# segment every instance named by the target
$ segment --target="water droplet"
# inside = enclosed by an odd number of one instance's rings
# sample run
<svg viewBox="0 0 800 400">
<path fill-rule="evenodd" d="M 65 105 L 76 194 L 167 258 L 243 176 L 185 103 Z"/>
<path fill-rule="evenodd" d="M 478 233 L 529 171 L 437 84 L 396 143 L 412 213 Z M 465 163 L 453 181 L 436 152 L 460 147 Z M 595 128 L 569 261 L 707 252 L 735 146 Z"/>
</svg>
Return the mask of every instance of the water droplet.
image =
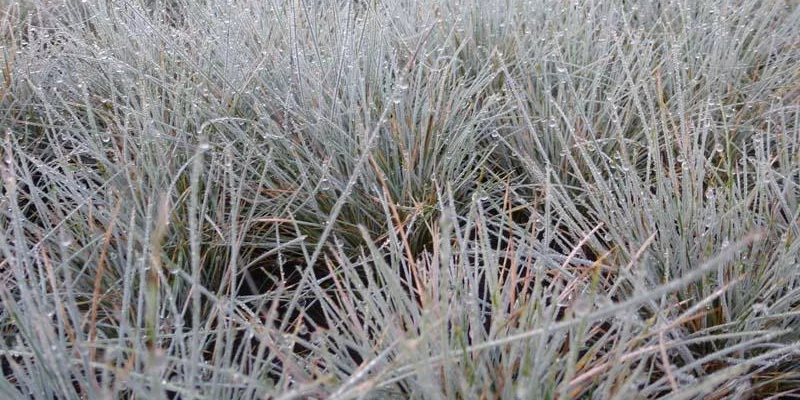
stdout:
<svg viewBox="0 0 800 400">
<path fill-rule="evenodd" d="M 576 316 L 582 317 L 588 315 L 593 310 L 593 305 L 589 299 L 585 297 L 581 297 L 575 302 L 573 306 L 573 310 Z"/>
<path fill-rule="evenodd" d="M 767 314 L 768 310 L 768 306 L 763 303 L 758 302 L 753 304 L 752 309 L 755 314 Z"/>
<path fill-rule="evenodd" d="M 231 149 L 229 147 L 225 149 L 224 154 L 224 165 L 227 167 L 231 167 L 233 164 L 233 157 Z"/>
<path fill-rule="evenodd" d="M 402 102 L 403 98 L 403 95 L 400 93 L 396 93 L 392 95 L 392 101 L 394 104 L 398 104 Z"/>
<path fill-rule="evenodd" d="M 686 373 L 680 371 L 676 371 L 675 375 L 677 376 L 679 381 L 684 384 L 693 384 L 697 383 L 698 379 L 694 375 Z"/>
</svg>

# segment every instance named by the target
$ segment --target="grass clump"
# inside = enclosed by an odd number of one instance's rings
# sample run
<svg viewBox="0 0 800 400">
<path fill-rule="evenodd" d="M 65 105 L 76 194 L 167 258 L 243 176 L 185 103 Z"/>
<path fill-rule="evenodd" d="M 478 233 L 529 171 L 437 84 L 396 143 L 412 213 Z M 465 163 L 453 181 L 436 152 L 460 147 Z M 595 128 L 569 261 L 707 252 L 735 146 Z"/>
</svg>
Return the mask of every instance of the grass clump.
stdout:
<svg viewBox="0 0 800 400">
<path fill-rule="evenodd" d="M 798 334 L 800 222 L 800 155 L 797 6 L 793 2 L 702 1 L 690 4 L 668 3 L 518 1 L 319 2 L 42 1 L 0 1 L 0 129 L 3 161 L 0 218 L 0 397 L 37 399 L 118 398 L 188 399 L 315 398 L 774 398 L 800 395 Z"/>
</svg>

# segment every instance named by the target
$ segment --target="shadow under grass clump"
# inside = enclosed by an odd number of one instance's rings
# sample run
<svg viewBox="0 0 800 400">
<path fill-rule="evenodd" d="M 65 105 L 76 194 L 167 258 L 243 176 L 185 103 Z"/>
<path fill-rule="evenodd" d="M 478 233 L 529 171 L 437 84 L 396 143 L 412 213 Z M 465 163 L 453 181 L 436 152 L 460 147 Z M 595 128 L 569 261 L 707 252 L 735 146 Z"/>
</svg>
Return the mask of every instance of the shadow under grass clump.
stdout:
<svg viewBox="0 0 800 400">
<path fill-rule="evenodd" d="M 281 254 L 260 260 L 258 264 L 242 272 L 236 284 L 235 296 L 243 300 L 259 317 L 259 321 L 276 334 L 290 335 L 294 344 L 284 351 L 277 351 L 270 355 L 275 349 L 270 349 L 260 355 L 262 357 L 273 357 L 272 366 L 266 376 L 275 383 L 282 382 L 293 367 L 287 367 L 281 358 L 289 356 L 303 360 L 315 351 L 319 351 L 314 339 L 335 327 L 336 321 L 331 319 L 331 309 L 342 309 L 343 305 L 337 302 L 337 289 L 331 278 L 332 271 L 330 262 L 320 262 L 315 266 L 308 269 L 303 258 Z M 249 337 L 245 331 L 236 335 L 234 346 L 238 348 L 246 347 L 252 350 L 258 349 L 263 337 Z M 340 351 L 332 350 L 331 356 L 345 356 L 350 359 L 344 365 L 350 365 L 354 369 L 343 372 L 350 373 L 365 360 L 354 348 L 346 348 L 343 355 Z M 318 296 L 320 292 L 328 294 L 323 299 Z"/>
</svg>

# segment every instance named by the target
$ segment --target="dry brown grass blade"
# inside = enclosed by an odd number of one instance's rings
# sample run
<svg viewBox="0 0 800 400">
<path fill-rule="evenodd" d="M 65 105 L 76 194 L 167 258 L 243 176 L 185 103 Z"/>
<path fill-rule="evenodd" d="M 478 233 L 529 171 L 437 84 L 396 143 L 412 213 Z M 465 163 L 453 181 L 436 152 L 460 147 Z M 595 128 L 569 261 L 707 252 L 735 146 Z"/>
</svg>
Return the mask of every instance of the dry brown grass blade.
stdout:
<svg viewBox="0 0 800 400">
<path fill-rule="evenodd" d="M 103 296 L 101 296 L 102 284 L 102 279 L 105 274 L 106 264 L 106 259 L 114 230 L 121 209 L 122 201 L 117 201 L 114 207 L 110 220 L 103 237 L 103 246 L 98 259 L 98 266 L 93 285 L 94 285 L 88 320 L 84 320 L 84 325 L 88 324 L 89 332 L 87 345 L 89 346 L 89 360 L 96 361 L 96 348 L 95 343 L 97 339 L 97 315 L 99 307 L 99 303 Z M 99 389 L 99 384 L 96 380 L 93 368 L 89 372 L 92 381 Z"/>
<path fill-rule="evenodd" d="M 370 155 L 369 160 L 375 169 L 378 179 L 381 184 L 386 201 L 389 207 L 396 226 L 397 232 L 399 233 L 413 277 L 417 292 L 419 293 L 423 308 L 428 304 L 431 300 L 424 289 L 417 265 L 406 232 L 405 225 L 410 217 L 408 217 L 406 221 L 402 221 L 392 198 L 387 184 L 383 176 L 379 167 L 373 157 Z"/>
</svg>

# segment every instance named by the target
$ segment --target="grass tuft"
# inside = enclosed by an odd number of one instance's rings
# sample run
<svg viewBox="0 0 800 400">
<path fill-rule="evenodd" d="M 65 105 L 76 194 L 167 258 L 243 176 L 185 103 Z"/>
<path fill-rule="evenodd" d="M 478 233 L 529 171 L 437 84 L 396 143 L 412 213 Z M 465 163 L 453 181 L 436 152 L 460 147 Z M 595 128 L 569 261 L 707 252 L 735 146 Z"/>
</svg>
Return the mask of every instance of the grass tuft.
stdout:
<svg viewBox="0 0 800 400">
<path fill-rule="evenodd" d="M 424 2 L 338 1 L 241 2 L 157 0 L 119 2 L 0 0 L 0 393 L 8 399 L 151 399 L 616 398 L 772 398 L 800 396 L 798 317 L 800 308 L 800 124 L 799 9 L 793 1 L 595 2 L 449 0 Z"/>
</svg>

